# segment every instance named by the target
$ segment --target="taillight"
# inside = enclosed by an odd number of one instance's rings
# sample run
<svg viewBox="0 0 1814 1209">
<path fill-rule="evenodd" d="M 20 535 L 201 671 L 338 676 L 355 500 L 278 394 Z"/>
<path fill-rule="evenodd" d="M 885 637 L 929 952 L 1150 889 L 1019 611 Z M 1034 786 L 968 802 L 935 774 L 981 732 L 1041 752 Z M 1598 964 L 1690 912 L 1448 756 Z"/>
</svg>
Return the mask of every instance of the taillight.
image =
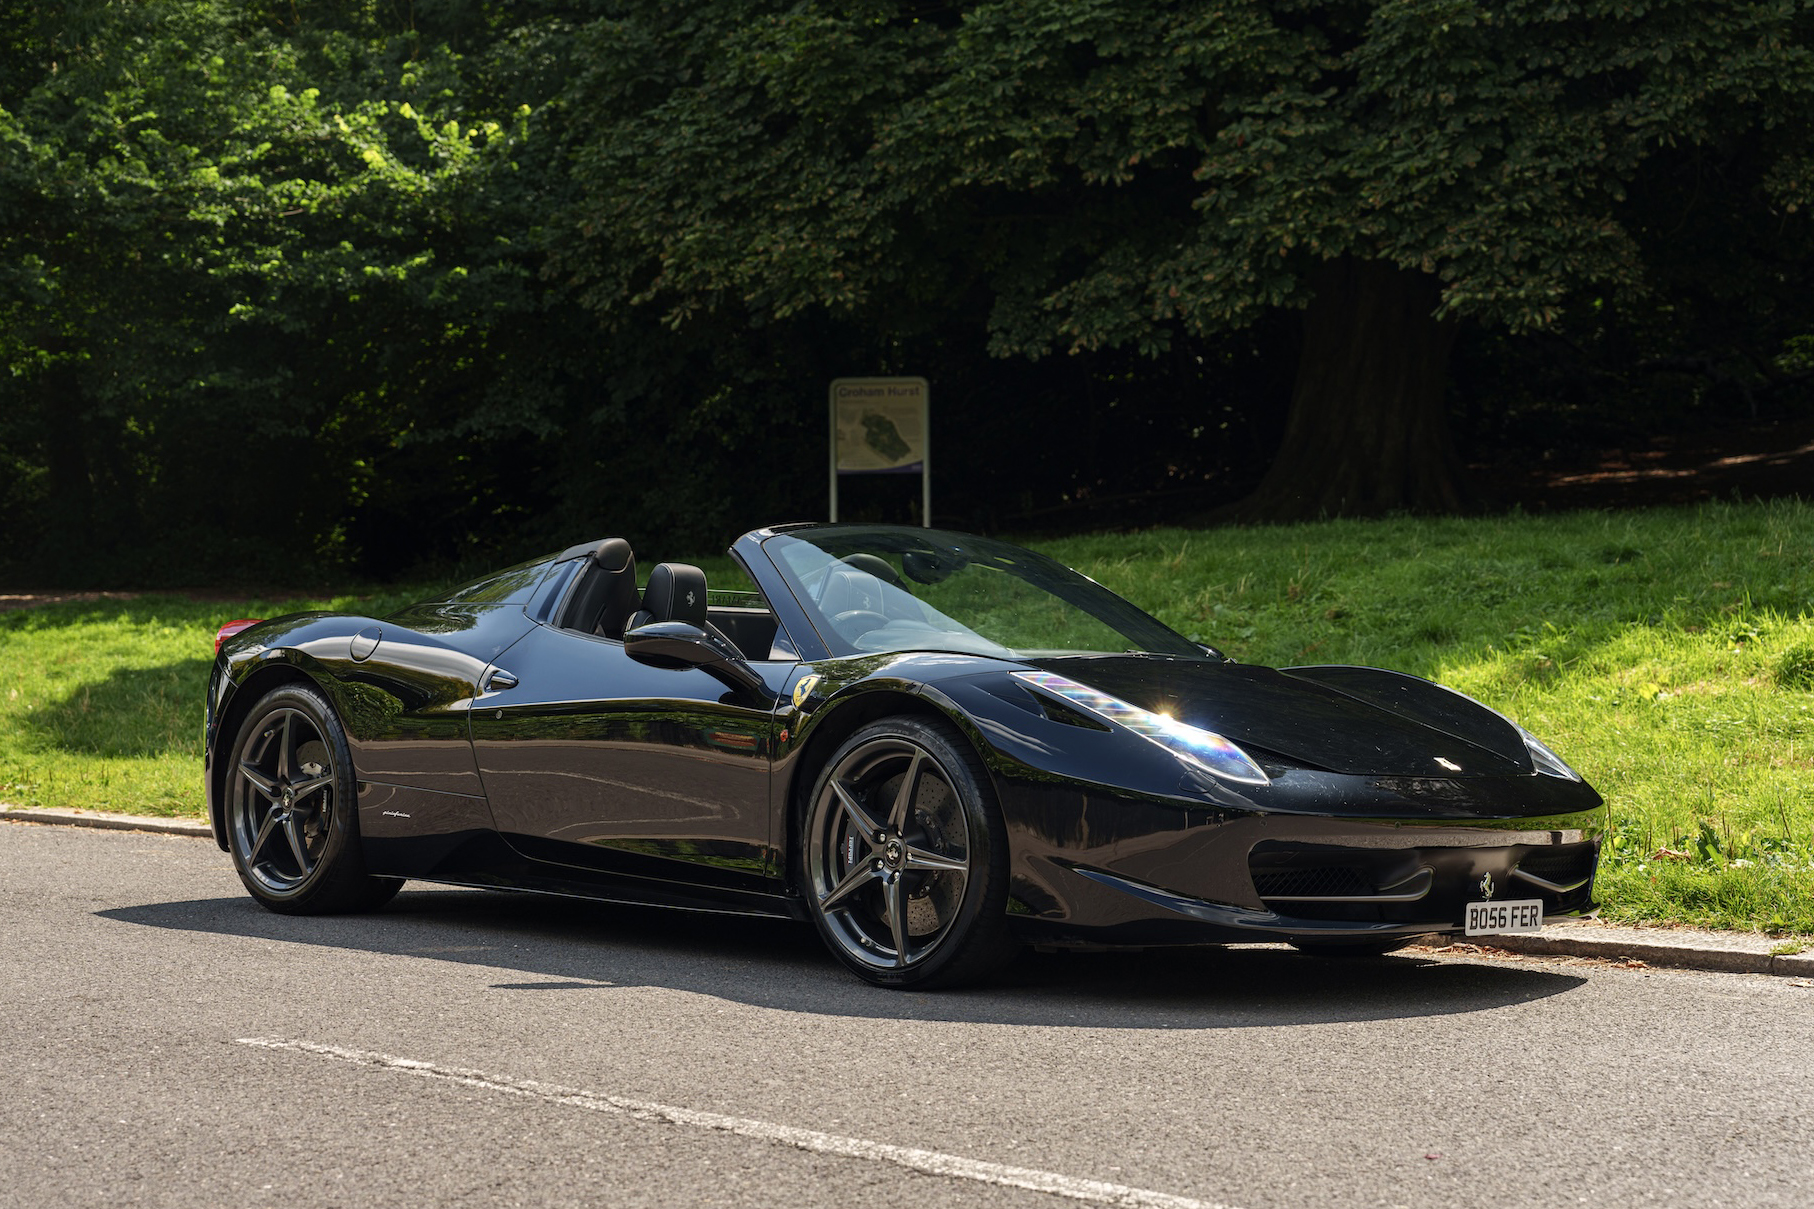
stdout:
<svg viewBox="0 0 1814 1209">
<path fill-rule="evenodd" d="M 260 623 L 263 619 L 238 619 L 223 624 L 217 632 L 214 642 L 215 653 L 218 654 L 221 646 L 226 639 L 250 627 Z"/>
</svg>

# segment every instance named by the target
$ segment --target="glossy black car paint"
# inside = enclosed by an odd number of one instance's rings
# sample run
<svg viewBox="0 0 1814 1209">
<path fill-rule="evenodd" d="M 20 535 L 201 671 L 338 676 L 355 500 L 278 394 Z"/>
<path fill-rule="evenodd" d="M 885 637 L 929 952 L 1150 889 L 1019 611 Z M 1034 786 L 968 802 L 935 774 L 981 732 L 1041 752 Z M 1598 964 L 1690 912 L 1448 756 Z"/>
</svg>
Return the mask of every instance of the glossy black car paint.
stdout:
<svg viewBox="0 0 1814 1209">
<path fill-rule="evenodd" d="M 953 653 L 839 654 L 763 547 L 789 530 L 757 530 L 731 550 L 771 607 L 775 632 L 799 657 L 748 649 L 742 678 L 642 661 L 615 639 L 558 628 L 553 621 L 583 564 L 574 552 L 521 566 L 385 619 L 312 613 L 264 622 L 226 641 L 210 677 L 207 738 L 209 803 L 222 846 L 223 756 L 247 707 L 277 683 L 304 678 L 326 691 L 346 727 L 359 781 L 359 822 L 373 873 L 796 917 L 806 914 L 792 875 L 803 795 L 838 744 L 869 720 L 905 713 L 950 720 L 981 754 L 1009 830 L 1010 914 L 1024 939 L 1062 945 L 1204 943 L 1275 939 L 1365 942 L 1460 928 L 1463 909 L 1487 877 L 1502 897 L 1541 898 L 1550 917 L 1587 911 L 1606 808 L 1586 783 L 1536 771 L 1519 732 L 1497 714 L 1429 682 L 1391 672 L 1338 666 L 1272 670 L 1209 657 L 1118 655 L 1017 660 Z M 1239 784 L 1199 771 L 1133 731 L 1103 723 L 1011 675 L 1037 667 L 1222 734 L 1245 748 L 1270 775 L 1266 785 Z M 768 613 L 713 610 L 731 633 L 765 635 Z M 1343 903 L 1298 889 L 1371 887 Z"/>
</svg>

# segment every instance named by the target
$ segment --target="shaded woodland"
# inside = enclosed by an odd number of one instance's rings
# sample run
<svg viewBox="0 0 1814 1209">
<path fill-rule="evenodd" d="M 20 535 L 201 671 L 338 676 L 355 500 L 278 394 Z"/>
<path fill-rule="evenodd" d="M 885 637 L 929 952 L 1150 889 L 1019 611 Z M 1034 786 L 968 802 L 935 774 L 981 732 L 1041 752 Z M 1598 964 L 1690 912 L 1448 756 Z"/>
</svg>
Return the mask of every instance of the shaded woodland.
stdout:
<svg viewBox="0 0 1814 1209">
<path fill-rule="evenodd" d="M 1494 507 L 1475 465 L 1516 463 L 1656 433 L 1708 431 L 1813 415 L 1814 14 L 1805 2 L 1095 2 L 323 2 L 0 2 L 0 580 L 48 588 L 394 577 L 486 565 L 610 532 L 664 553 L 708 551 L 752 525 L 824 515 L 826 384 L 844 374 L 922 374 L 933 383 L 936 520 L 955 527 L 1020 533 L 1206 519 L 1253 521 Z M 855 480 L 843 489 L 846 514 L 917 520 L 899 481 Z"/>
</svg>

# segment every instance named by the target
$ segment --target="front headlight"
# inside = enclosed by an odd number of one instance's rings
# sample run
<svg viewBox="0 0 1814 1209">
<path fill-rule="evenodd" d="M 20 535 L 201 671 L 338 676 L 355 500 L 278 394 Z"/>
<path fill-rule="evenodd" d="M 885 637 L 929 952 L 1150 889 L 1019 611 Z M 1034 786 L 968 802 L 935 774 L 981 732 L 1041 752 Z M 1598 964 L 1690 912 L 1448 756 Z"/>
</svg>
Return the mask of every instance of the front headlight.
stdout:
<svg viewBox="0 0 1814 1209">
<path fill-rule="evenodd" d="M 1438 687 L 1504 720 L 1515 729 L 1522 739 L 1532 760 L 1536 772 L 1576 782 L 1582 782 L 1583 778 L 1545 744 L 1534 735 L 1505 714 L 1450 686 L 1437 683 Z"/>
<path fill-rule="evenodd" d="M 1040 671 L 1011 673 L 1015 677 L 1050 693 L 1063 701 L 1133 731 L 1195 767 L 1222 779 L 1250 784 L 1269 784 L 1269 777 L 1240 747 L 1221 735 L 1136 706 L 1059 675 Z"/>
<path fill-rule="evenodd" d="M 1531 757 L 1536 770 L 1541 773 L 1581 783 L 1583 778 L 1540 740 L 1524 728 L 1513 723 L 1517 728 Z"/>
</svg>

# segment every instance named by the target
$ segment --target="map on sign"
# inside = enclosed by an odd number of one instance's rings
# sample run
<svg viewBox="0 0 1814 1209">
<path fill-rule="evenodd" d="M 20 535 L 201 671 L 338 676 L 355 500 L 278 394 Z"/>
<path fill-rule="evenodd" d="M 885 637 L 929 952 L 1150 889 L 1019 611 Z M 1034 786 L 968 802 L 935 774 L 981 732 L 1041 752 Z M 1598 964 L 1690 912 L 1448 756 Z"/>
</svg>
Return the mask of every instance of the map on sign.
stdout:
<svg viewBox="0 0 1814 1209">
<path fill-rule="evenodd" d="M 903 438 L 894 421 L 884 414 L 868 410 L 861 416 L 865 431 L 865 444 L 884 459 L 894 462 L 912 453 L 912 448 Z"/>
<path fill-rule="evenodd" d="M 840 379 L 833 383 L 832 396 L 835 437 L 835 464 L 837 473 L 920 473 L 925 459 L 927 387 L 923 378 L 878 379 Z"/>
</svg>

